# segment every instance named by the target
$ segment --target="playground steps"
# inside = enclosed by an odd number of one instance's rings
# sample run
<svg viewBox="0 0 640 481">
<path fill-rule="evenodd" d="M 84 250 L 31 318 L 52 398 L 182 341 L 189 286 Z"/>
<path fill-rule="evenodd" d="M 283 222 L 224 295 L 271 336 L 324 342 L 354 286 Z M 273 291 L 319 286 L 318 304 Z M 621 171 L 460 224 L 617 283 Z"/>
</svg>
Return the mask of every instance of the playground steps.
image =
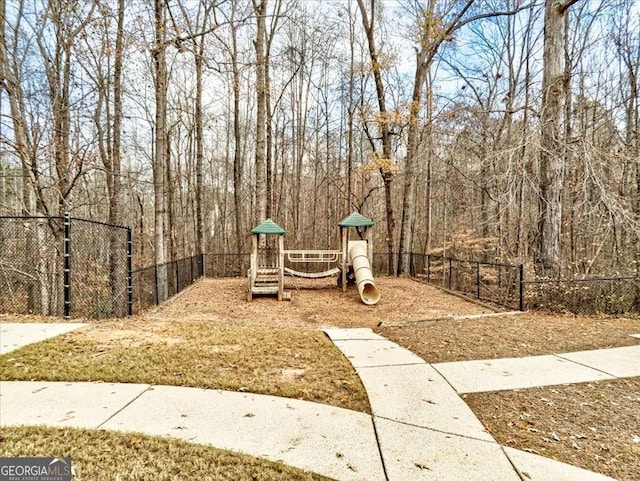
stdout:
<svg viewBox="0 0 640 481">
<path fill-rule="evenodd" d="M 257 270 L 253 288 L 252 290 L 254 294 L 278 294 L 279 273 L 279 269 L 269 268 L 259 268 Z"/>
<path fill-rule="evenodd" d="M 256 274 L 259 277 L 263 275 L 273 275 L 277 276 L 279 273 L 279 269 L 277 268 L 258 268 Z"/>
<path fill-rule="evenodd" d="M 277 285 L 275 286 L 256 286 L 252 289 L 252 293 L 255 294 L 278 294 L 278 287 Z"/>
<path fill-rule="evenodd" d="M 274 283 L 277 284 L 279 279 L 279 275 L 262 275 L 258 274 L 256 277 L 255 283 L 258 284 L 270 284 Z"/>
</svg>

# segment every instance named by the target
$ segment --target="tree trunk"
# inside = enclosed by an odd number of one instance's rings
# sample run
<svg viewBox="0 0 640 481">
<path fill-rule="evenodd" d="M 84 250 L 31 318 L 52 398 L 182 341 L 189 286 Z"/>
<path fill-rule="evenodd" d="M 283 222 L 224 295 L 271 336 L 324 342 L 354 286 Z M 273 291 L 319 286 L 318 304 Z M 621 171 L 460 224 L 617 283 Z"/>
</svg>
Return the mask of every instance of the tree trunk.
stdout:
<svg viewBox="0 0 640 481">
<path fill-rule="evenodd" d="M 154 59 L 156 108 L 155 117 L 155 153 L 153 167 L 153 175 L 155 211 L 155 262 L 158 274 L 157 285 L 157 301 L 162 302 L 167 299 L 168 291 L 166 261 L 165 229 L 166 225 L 166 196 L 165 192 L 166 184 L 166 154 L 167 150 L 166 125 L 167 93 L 167 72 L 165 54 L 165 13 L 163 0 L 154 0 L 155 24 L 155 43 L 153 55 Z"/>
<path fill-rule="evenodd" d="M 374 22 L 376 13 L 375 0 L 371 0 L 371 13 L 370 18 L 362 0 L 358 0 L 358 4 L 362 17 L 363 26 L 365 30 L 376 90 L 378 107 L 380 118 L 379 127 L 382 146 L 382 158 L 384 163 L 391 163 L 391 141 L 384 86 L 382 79 L 382 74 L 374 37 Z M 380 167 L 379 169 L 384 185 L 386 220 L 387 233 L 386 240 L 388 255 L 388 275 L 395 275 L 395 267 L 393 256 L 395 249 L 394 235 L 395 225 L 394 212 L 392 198 L 392 190 L 393 174 L 388 167 Z"/>
<path fill-rule="evenodd" d="M 257 27 L 256 39 L 254 41 L 254 45 L 256 53 L 256 96 L 257 102 L 256 125 L 256 152 L 255 156 L 256 196 L 256 209 L 257 223 L 266 219 L 267 192 L 266 185 L 266 168 L 265 164 L 266 144 L 266 68 L 265 44 L 266 28 L 266 13 L 268 0 L 253 1 L 253 8 L 256 15 Z"/>
<path fill-rule="evenodd" d="M 203 68 L 204 42 L 203 36 L 196 48 L 195 57 L 196 83 L 195 114 L 195 143 L 196 150 L 195 155 L 196 159 L 195 172 L 196 176 L 195 193 L 196 225 L 196 245 L 195 254 L 204 254 L 206 251 L 206 241 L 204 233 L 203 185 L 204 140 L 203 127 L 202 101 L 203 85 Z"/>
<path fill-rule="evenodd" d="M 111 170 L 108 174 L 110 191 L 109 196 L 109 223 L 114 224 L 124 224 L 120 218 L 121 204 L 120 194 L 121 190 L 121 163 L 120 159 L 121 151 L 122 96 L 122 73 L 124 26 L 124 0 L 118 0 L 118 11 L 113 78 L 113 139 L 111 151 Z M 122 278 L 126 275 L 125 264 L 126 247 L 124 239 L 119 229 L 110 229 L 110 282 L 113 299 L 118 299 Z M 121 313 L 114 312 L 115 315 L 120 315 L 125 312 L 124 308 Z"/>
<path fill-rule="evenodd" d="M 538 229 L 538 242 L 535 262 L 538 275 L 556 277 L 560 274 L 560 245 L 562 226 L 562 188 L 565 168 L 564 163 L 561 121 L 563 110 L 565 69 L 564 60 L 565 17 L 568 7 L 577 0 L 570 0 L 560 3 L 555 0 L 547 0 L 545 12 L 541 125 L 540 179 L 538 205 L 539 212 Z"/>
<path fill-rule="evenodd" d="M 425 63 L 426 52 L 424 48 L 417 53 L 413 91 L 410 109 L 407 142 L 407 153 L 405 159 L 404 194 L 402 213 L 400 244 L 400 254 L 398 258 L 398 272 L 407 275 L 411 272 L 409 259 L 412 248 L 411 242 L 416 209 L 416 183 L 415 166 L 418 147 L 418 133 L 421 126 L 419 117 L 422 103 L 422 90 L 430 64 Z"/>
</svg>

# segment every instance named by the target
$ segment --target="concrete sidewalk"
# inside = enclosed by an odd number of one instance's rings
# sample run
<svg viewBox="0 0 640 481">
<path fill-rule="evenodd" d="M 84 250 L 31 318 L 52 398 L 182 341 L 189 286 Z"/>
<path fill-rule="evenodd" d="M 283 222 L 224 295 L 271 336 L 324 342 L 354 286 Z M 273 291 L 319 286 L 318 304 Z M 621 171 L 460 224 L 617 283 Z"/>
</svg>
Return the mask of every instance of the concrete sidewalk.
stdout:
<svg viewBox="0 0 640 481">
<path fill-rule="evenodd" d="M 368 330 L 326 329 L 326 333 L 352 363 L 366 388 L 371 406 L 379 444 L 388 480 L 486 481 L 595 481 L 612 480 L 607 477 L 549 459 L 498 445 L 445 378 L 430 365 L 407 350 Z"/>
<path fill-rule="evenodd" d="M 640 345 L 624 347 L 520 358 L 510 358 L 453 362 L 433 364 L 434 368 L 445 377 L 458 393 L 468 393 L 518 389 L 572 383 L 577 383 L 640 376 Z"/>
<path fill-rule="evenodd" d="M 0 355 L 10 352 L 26 345 L 38 342 L 87 326 L 87 324 L 79 323 L 8 323 L 2 322 L 0 325 Z"/>
<path fill-rule="evenodd" d="M 180 387 L 135 384 L 37 382 L 0 382 L 0 426 L 41 425 L 135 432 L 175 438 L 243 453 L 314 472 L 333 479 L 349 481 L 386 481 L 371 417 L 367 414 L 310 402 L 264 395 Z"/>
</svg>

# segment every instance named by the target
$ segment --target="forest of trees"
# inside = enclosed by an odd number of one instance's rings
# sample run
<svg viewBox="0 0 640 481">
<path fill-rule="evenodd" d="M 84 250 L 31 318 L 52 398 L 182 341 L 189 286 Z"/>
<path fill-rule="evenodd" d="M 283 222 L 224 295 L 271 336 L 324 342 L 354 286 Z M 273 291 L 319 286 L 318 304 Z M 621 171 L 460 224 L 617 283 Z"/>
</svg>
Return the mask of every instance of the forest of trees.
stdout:
<svg viewBox="0 0 640 481">
<path fill-rule="evenodd" d="M 478 260 L 524 263 L 529 273 L 547 277 L 637 272 L 640 260 L 640 0 L 126 0 L 0 0 L 0 215 L 71 215 L 134 226 L 136 265 L 161 263 L 202 252 L 235 253 L 249 250 L 249 229 L 268 216 L 286 229 L 288 248 L 336 248 L 338 221 L 355 209 L 375 220 L 375 251 L 401 253 L 392 271 L 407 272 L 407 252 L 446 254 Z"/>
</svg>

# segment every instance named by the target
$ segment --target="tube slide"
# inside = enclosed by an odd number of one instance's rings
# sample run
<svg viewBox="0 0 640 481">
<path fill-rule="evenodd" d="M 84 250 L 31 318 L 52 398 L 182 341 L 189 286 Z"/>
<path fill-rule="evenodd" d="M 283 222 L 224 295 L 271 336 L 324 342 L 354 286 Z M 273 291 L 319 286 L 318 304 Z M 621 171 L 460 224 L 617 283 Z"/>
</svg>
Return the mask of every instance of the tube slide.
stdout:
<svg viewBox="0 0 640 481">
<path fill-rule="evenodd" d="M 375 285 L 367 253 L 367 247 L 366 242 L 352 242 L 349 251 L 349 257 L 354 271 L 359 292 L 361 299 L 366 305 L 376 305 L 380 299 L 380 295 L 379 291 Z"/>
</svg>

